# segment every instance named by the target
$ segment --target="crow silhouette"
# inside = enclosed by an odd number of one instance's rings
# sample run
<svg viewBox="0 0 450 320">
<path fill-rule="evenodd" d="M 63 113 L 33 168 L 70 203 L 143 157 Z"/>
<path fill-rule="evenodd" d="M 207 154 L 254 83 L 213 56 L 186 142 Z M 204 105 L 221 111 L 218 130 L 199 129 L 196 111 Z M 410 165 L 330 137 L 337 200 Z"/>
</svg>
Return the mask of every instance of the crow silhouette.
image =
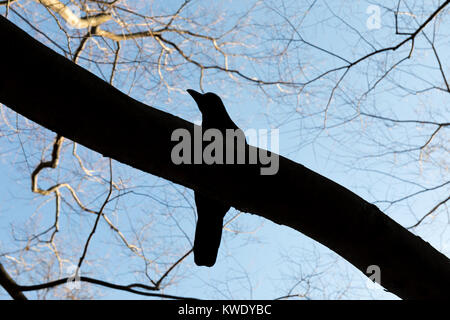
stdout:
<svg viewBox="0 0 450 320">
<path fill-rule="evenodd" d="M 196 227 L 194 245 L 194 261 L 199 266 L 206 266 L 210 267 L 215 264 L 221 240 L 223 223 L 223 219 L 225 215 L 230 208 L 230 205 L 204 195 L 195 190 L 195 200 L 198 218 Z M 210 92 L 203 94 L 189 88 L 187 91 L 197 103 L 199 109 L 202 114 L 202 130 L 213 129 L 217 129 L 225 136 L 226 129 L 239 129 L 235 123 L 230 118 L 220 97 L 215 94 Z"/>
</svg>

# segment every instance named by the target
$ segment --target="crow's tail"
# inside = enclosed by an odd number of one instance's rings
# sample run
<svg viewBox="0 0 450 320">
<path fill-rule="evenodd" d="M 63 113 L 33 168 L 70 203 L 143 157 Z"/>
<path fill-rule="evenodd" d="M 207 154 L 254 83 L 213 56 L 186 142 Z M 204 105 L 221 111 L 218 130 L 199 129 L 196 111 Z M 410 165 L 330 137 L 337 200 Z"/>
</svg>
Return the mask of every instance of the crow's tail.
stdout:
<svg viewBox="0 0 450 320">
<path fill-rule="evenodd" d="M 223 223 L 223 218 L 215 215 L 203 217 L 198 219 L 196 227 L 195 237 L 194 244 L 194 259 L 195 263 L 199 266 L 206 266 L 210 267 L 215 264 L 221 240 L 222 231 Z"/>
</svg>

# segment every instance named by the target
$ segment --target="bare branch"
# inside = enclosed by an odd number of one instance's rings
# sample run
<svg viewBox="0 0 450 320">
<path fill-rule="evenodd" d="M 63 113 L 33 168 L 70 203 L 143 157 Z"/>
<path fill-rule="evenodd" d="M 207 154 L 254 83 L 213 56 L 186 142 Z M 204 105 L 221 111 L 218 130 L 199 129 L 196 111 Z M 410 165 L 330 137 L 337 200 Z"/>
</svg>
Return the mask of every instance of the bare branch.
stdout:
<svg viewBox="0 0 450 320">
<path fill-rule="evenodd" d="M 39 2 L 50 9 L 58 14 L 68 23 L 74 28 L 81 29 L 98 26 L 112 19 L 112 15 L 108 13 L 103 13 L 92 16 L 82 18 L 77 16 L 71 9 L 64 4 L 57 0 L 39 0 Z"/>
<path fill-rule="evenodd" d="M 0 6 L 8 6 L 12 4 L 17 1 L 19 0 L 2 0 L 4 1 L 0 1 Z"/>
<path fill-rule="evenodd" d="M 0 262 L 0 284 L 10 295 L 13 299 L 18 300 L 27 300 L 26 296 L 22 293 L 18 285 L 17 284 L 10 276 L 4 268 L 2 264 Z"/>
<path fill-rule="evenodd" d="M 83 262 L 87 253 L 88 247 L 91 239 L 96 231 L 101 215 L 102 217 L 103 211 L 111 196 L 113 189 L 113 180 L 112 165 L 112 161 L 110 157 L 109 159 L 110 173 L 110 180 L 109 191 L 106 198 L 97 214 L 97 217 L 94 224 L 93 228 L 90 233 L 87 240 L 83 250 L 83 252 L 79 260 L 77 268 L 76 275 L 78 275 L 79 269 L 80 269 Z"/>
<path fill-rule="evenodd" d="M 437 204 L 427 213 L 418 220 L 418 222 L 411 226 L 406 228 L 407 229 L 411 229 L 416 227 L 422 223 L 425 218 L 426 218 L 435 212 L 439 207 L 443 205 L 448 201 L 450 200 L 450 196 L 447 197 L 447 198 L 441 201 Z"/>
<path fill-rule="evenodd" d="M 157 297 L 171 299 L 176 299 L 197 300 L 196 298 L 184 297 L 162 294 L 146 292 L 133 289 L 133 287 L 137 287 L 137 284 L 125 285 L 120 285 L 96 279 L 82 276 L 76 279 L 78 280 L 118 290 L 125 291 L 136 294 L 146 296 Z M 57 280 L 41 284 L 28 286 L 24 285 L 17 285 L 17 289 L 21 291 L 32 291 L 45 289 L 52 288 L 56 286 L 66 284 L 74 279 L 68 277 Z M 138 286 L 142 288 L 146 288 L 149 286 L 142 285 Z"/>
</svg>

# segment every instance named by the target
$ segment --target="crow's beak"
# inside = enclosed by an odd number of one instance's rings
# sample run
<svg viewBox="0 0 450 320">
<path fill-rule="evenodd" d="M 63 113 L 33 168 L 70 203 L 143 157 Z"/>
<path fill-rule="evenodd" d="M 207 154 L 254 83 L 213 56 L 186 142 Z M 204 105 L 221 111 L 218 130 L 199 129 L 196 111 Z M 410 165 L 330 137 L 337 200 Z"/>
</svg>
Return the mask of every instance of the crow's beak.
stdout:
<svg viewBox="0 0 450 320">
<path fill-rule="evenodd" d="M 186 91 L 188 92 L 195 101 L 200 108 L 203 103 L 202 98 L 203 96 L 204 95 L 196 91 L 191 89 L 187 89 Z"/>
</svg>

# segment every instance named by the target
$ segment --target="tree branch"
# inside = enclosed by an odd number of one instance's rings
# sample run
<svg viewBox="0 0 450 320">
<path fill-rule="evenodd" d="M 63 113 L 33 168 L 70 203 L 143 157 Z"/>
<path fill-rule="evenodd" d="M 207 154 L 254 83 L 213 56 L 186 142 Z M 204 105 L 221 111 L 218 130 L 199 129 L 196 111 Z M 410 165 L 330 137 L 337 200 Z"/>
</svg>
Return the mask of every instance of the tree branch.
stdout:
<svg viewBox="0 0 450 320">
<path fill-rule="evenodd" d="M 57 0 L 37 0 L 42 4 L 53 11 L 58 14 L 68 23 L 74 28 L 79 29 L 98 26 L 112 19 L 112 15 L 107 13 L 103 13 L 87 17 L 80 17 L 75 14 L 71 9 L 64 4 Z"/>
<path fill-rule="evenodd" d="M 21 292 L 26 291 L 33 291 L 51 288 L 60 285 L 66 284 L 71 281 L 71 278 L 64 278 L 37 285 L 18 285 L 9 275 L 0 262 L 0 284 L 11 296 L 14 300 L 27 300 L 26 296 Z M 164 298 L 171 299 L 196 300 L 195 298 L 175 296 L 171 295 L 147 292 L 134 289 L 136 287 L 150 291 L 159 289 L 141 284 L 120 285 L 84 276 L 77 278 L 77 281 L 82 281 L 106 287 L 117 290 L 125 291 L 139 295 Z"/>
<path fill-rule="evenodd" d="M 171 295 L 154 293 L 141 291 L 134 289 L 134 287 L 139 287 L 148 290 L 155 290 L 154 288 L 139 284 L 121 285 L 116 284 L 92 278 L 83 276 L 76 280 L 94 284 L 106 287 L 117 290 L 125 291 L 136 294 L 146 296 L 157 297 L 171 299 L 196 300 L 195 298 L 176 296 Z M 70 282 L 71 278 L 63 278 L 57 280 L 41 284 L 35 285 L 26 286 L 22 285 L 17 285 L 17 288 L 21 291 L 32 291 L 45 289 L 52 288 L 56 286 L 65 284 Z"/>
<path fill-rule="evenodd" d="M 12 4 L 18 0 L 3 0 L 5 1 L 0 1 L 0 6 L 8 6 Z"/>
<path fill-rule="evenodd" d="M 27 300 L 26 296 L 23 294 L 16 283 L 10 276 L 4 268 L 2 264 L 0 262 L 0 284 L 10 295 L 13 299 L 18 300 Z"/>
</svg>

